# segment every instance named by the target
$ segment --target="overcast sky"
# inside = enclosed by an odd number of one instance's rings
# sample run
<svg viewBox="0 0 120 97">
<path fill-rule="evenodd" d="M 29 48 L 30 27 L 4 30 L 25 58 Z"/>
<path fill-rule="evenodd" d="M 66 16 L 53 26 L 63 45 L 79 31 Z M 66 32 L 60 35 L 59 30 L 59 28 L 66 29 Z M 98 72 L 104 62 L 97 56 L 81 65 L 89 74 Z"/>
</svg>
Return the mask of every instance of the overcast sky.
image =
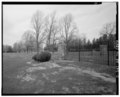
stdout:
<svg viewBox="0 0 120 97">
<path fill-rule="evenodd" d="M 43 11 L 45 15 L 46 15 L 54 11 L 56 11 L 57 18 L 63 16 L 68 13 L 70 13 L 73 15 L 75 23 L 76 23 L 79 30 L 79 36 L 85 35 L 87 39 L 93 40 L 91 39 L 96 38 L 97 38 L 100 36 L 99 33 L 104 24 L 111 22 L 114 22 L 116 19 L 116 3 L 104 3 L 100 5 L 3 5 L 3 44 L 7 44 L 12 45 L 16 42 L 20 40 L 23 33 L 27 30 L 31 29 L 31 18 L 34 13 L 38 10 Z"/>
</svg>

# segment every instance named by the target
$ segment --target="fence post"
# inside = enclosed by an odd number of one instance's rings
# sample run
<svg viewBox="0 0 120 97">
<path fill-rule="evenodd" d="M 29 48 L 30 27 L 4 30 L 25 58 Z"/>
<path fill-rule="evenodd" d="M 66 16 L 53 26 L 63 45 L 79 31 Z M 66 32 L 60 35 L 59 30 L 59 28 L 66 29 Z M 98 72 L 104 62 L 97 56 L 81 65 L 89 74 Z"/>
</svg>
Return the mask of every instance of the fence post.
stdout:
<svg viewBox="0 0 120 97">
<path fill-rule="evenodd" d="M 109 39 L 108 42 L 108 47 L 107 49 L 108 53 L 108 67 L 109 65 Z"/>
<path fill-rule="evenodd" d="M 80 60 L 80 38 L 79 40 L 79 62 Z"/>
</svg>

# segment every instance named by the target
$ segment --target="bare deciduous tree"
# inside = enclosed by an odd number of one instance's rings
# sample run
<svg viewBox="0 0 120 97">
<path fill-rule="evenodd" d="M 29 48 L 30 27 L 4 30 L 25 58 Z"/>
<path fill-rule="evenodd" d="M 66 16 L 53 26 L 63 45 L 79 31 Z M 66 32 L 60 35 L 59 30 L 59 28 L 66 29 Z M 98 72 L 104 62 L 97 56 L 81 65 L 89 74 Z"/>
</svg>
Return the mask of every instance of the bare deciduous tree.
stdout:
<svg viewBox="0 0 120 97">
<path fill-rule="evenodd" d="M 27 52 L 30 50 L 32 50 L 34 48 L 35 38 L 32 31 L 29 30 L 27 31 L 22 35 L 22 39 L 26 48 Z"/>
<path fill-rule="evenodd" d="M 59 25 L 56 25 L 53 32 L 52 32 L 51 36 L 52 42 L 52 44 L 55 45 L 57 40 L 59 40 L 59 31 L 60 33 L 59 29 Z"/>
<path fill-rule="evenodd" d="M 56 13 L 57 12 L 53 12 L 53 13 L 47 16 L 46 17 L 45 21 L 46 20 L 45 26 L 45 30 L 48 34 L 48 35 L 47 39 L 48 37 L 47 42 L 48 47 L 52 42 L 53 45 L 56 39 L 55 40 L 56 36 L 57 32 L 58 34 L 57 28 L 58 30 L 57 24 L 56 17 L 55 19 Z"/>
<path fill-rule="evenodd" d="M 43 42 L 46 37 L 45 33 L 46 34 L 44 31 L 44 20 L 43 13 L 40 11 L 38 11 L 33 15 L 32 20 L 32 24 L 34 31 L 35 38 L 36 42 L 37 53 L 39 53 L 39 45 Z"/>
<path fill-rule="evenodd" d="M 76 26 L 74 22 L 73 23 L 73 18 L 71 14 L 68 14 L 62 18 L 60 23 L 61 31 L 61 38 L 65 44 L 66 48 L 65 46 L 66 50 L 66 55 L 68 52 L 68 47 L 69 43 L 75 35 L 76 32 L 78 31 Z"/>
<path fill-rule="evenodd" d="M 82 46 L 83 46 L 83 49 L 84 47 L 87 42 L 86 35 L 83 33 L 81 33 L 80 41 Z"/>
<path fill-rule="evenodd" d="M 14 42 L 13 49 L 13 50 L 20 53 L 20 52 L 24 51 L 24 45 L 22 41 L 20 41 L 15 43 Z"/>
<path fill-rule="evenodd" d="M 106 24 L 105 24 L 103 28 L 100 33 L 102 35 L 106 34 L 108 38 L 111 34 L 115 34 L 116 30 L 116 23 L 114 22 Z"/>
</svg>

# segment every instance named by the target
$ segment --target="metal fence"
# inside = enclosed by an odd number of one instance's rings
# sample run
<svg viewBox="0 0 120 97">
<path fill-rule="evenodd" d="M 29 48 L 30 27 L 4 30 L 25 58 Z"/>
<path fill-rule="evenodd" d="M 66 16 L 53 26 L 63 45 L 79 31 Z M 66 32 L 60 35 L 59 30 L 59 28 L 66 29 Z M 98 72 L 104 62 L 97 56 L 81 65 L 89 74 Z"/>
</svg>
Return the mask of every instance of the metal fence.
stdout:
<svg viewBox="0 0 120 97">
<path fill-rule="evenodd" d="M 101 54 L 100 51 L 81 51 L 79 52 L 69 52 L 67 56 L 67 59 L 77 61 L 91 62 L 95 64 L 110 65 L 114 66 L 116 61 L 116 53 L 118 52 L 114 51 L 109 51 L 109 54 Z"/>
</svg>

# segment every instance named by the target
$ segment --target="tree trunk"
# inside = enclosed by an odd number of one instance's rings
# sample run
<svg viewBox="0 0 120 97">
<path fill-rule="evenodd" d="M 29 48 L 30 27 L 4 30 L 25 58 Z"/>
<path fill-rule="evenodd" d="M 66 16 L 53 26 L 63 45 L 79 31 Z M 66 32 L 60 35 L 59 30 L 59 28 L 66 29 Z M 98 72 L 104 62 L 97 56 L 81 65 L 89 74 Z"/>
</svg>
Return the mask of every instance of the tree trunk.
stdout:
<svg viewBox="0 0 120 97">
<path fill-rule="evenodd" d="M 36 45 L 37 55 L 39 52 L 39 44 L 38 40 L 39 34 L 37 34 L 36 37 Z"/>
<path fill-rule="evenodd" d="M 39 52 L 39 45 L 38 41 L 36 41 L 37 51 L 37 55 Z"/>
</svg>

